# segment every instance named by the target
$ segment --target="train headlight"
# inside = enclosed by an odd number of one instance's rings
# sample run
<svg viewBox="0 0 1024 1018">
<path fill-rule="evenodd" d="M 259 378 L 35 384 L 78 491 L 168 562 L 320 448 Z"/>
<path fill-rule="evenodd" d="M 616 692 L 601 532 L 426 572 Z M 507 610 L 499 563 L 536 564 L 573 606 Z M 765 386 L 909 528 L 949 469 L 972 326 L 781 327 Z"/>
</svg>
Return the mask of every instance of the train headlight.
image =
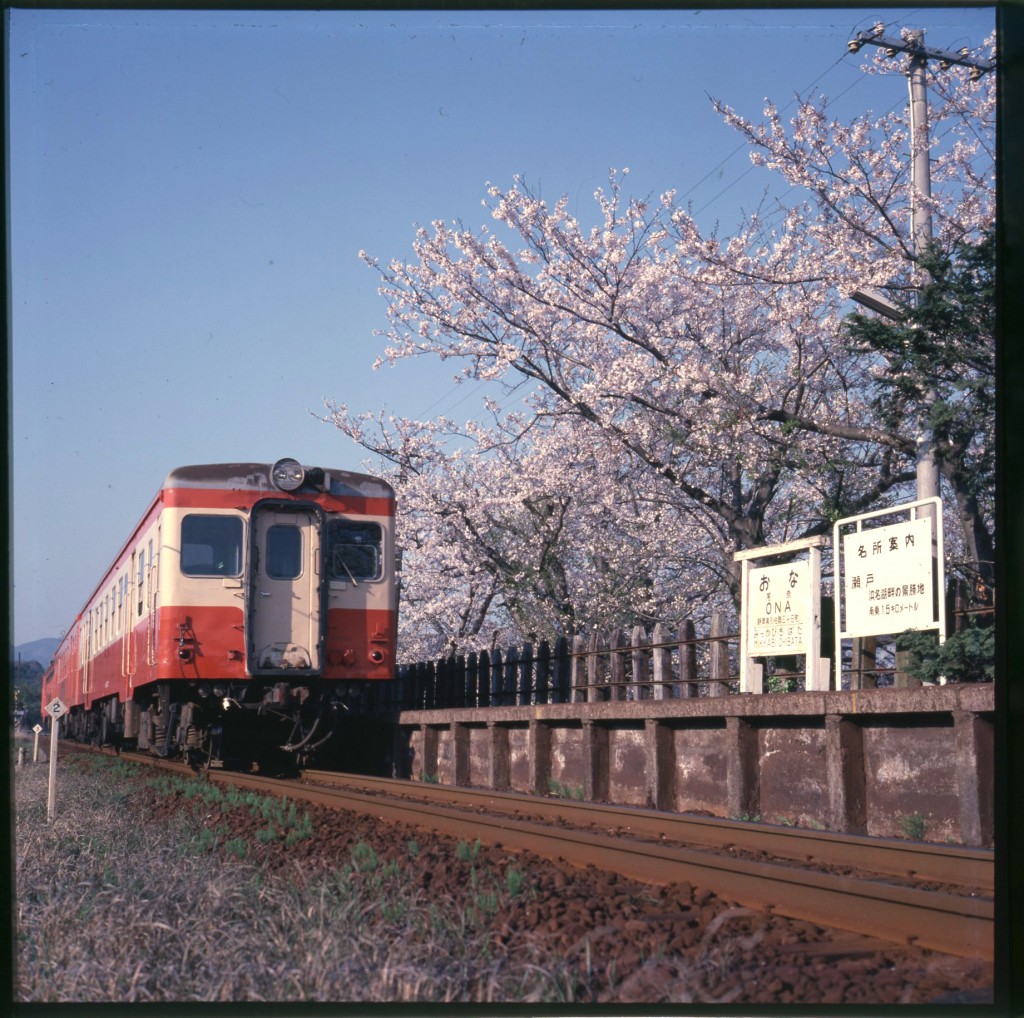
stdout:
<svg viewBox="0 0 1024 1018">
<path fill-rule="evenodd" d="M 307 477 L 304 469 L 296 460 L 289 458 L 284 458 L 277 461 L 273 466 L 271 472 L 271 480 L 278 489 L 287 492 L 292 492 L 301 487 Z"/>
</svg>

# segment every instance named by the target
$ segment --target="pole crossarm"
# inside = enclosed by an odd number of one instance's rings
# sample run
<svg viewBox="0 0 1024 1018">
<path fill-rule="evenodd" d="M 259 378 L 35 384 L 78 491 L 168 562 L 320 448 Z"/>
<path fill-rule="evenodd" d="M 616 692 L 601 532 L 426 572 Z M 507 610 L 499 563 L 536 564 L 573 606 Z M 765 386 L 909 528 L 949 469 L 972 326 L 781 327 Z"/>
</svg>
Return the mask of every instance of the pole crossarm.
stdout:
<svg viewBox="0 0 1024 1018">
<path fill-rule="evenodd" d="M 874 45 L 882 48 L 888 56 L 893 57 L 902 52 L 921 62 L 932 60 L 938 60 L 943 71 L 954 65 L 969 67 L 972 72 L 971 76 L 975 81 L 983 74 L 995 69 L 995 62 L 970 56 L 966 48 L 956 52 L 925 47 L 919 38 L 897 39 L 881 34 L 881 26 L 877 26 L 872 31 L 860 32 L 848 43 L 848 51 L 855 54 L 865 45 Z"/>
</svg>

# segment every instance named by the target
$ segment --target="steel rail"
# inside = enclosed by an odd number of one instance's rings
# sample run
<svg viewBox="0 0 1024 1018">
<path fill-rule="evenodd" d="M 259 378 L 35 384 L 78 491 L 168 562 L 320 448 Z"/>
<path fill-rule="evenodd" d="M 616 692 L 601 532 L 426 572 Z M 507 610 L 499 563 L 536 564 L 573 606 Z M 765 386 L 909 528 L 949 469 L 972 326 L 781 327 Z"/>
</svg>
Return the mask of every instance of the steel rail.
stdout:
<svg viewBox="0 0 1024 1018">
<path fill-rule="evenodd" d="M 425 801 L 539 818 L 580 827 L 592 826 L 636 836 L 721 850 L 733 848 L 814 865 L 842 866 L 893 877 L 955 885 L 986 896 L 994 892 L 994 852 L 985 849 L 878 838 L 613 805 L 541 797 L 515 793 L 426 784 L 416 782 L 310 770 L 303 773 L 306 780 L 373 793 L 413 797 Z"/>
<path fill-rule="evenodd" d="M 961 956 L 989 960 L 994 957 L 994 906 L 992 900 L 899 886 L 882 881 L 836 875 L 784 864 L 754 862 L 709 852 L 522 820 L 511 816 L 474 813 L 452 807 L 408 800 L 398 801 L 366 793 L 229 772 L 208 772 L 213 780 L 377 817 L 381 821 L 403 823 L 434 832 L 514 850 L 528 850 L 546 858 L 579 867 L 591 865 L 646 883 L 665 884 L 688 881 L 729 901 L 787 917 Z"/>
</svg>

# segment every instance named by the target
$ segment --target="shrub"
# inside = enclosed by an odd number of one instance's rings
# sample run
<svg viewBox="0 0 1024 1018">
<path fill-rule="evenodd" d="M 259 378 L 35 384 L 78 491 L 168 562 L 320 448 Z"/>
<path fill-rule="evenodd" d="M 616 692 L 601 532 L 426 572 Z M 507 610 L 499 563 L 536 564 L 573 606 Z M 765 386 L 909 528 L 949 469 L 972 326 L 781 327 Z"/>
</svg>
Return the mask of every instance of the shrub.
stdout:
<svg viewBox="0 0 1024 1018">
<path fill-rule="evenodd" d="M 934 632 L 907 631 L 897 638 L 896 647 L 898 651 L 907 652 L 911 658 L 906 670 L 922 681 L 934 683 L 941 677 L 951 682 L 963 682 L 994 681 L 994 628 L 972 624 L 960 632 L 949 636 L 941 647 Z"/>
</svg>

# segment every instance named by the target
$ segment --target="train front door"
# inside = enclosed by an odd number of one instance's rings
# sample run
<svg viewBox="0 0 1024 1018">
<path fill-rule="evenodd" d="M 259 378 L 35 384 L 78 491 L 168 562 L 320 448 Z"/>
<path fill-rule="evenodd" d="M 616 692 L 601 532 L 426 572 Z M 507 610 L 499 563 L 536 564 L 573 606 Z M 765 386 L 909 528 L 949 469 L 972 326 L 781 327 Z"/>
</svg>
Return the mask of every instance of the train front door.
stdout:
<svg viewBox="0 0 1024 1018">
<path fill-rule="evenodd" d="M 323 613 L 321 595 L 321 526 L 319 513 L 312 509 L 293 509 L 274 504 L 254 507 L 251 523 L 248 655 L 250 673 L 261 674 L 290 671 L 317 673 L 321 667 Z"/>
</svg>

